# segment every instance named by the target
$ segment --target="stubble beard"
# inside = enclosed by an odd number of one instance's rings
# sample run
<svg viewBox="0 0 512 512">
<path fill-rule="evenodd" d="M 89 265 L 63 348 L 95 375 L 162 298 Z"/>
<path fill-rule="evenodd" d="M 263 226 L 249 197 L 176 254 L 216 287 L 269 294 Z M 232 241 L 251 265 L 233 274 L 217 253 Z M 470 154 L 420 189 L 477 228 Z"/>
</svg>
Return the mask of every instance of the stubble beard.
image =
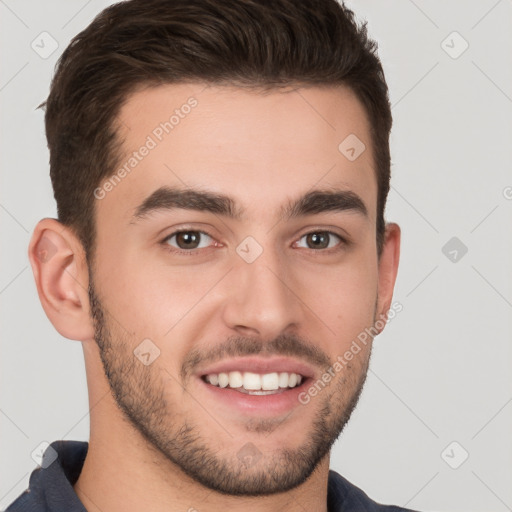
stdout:
<svg viewBox="0 0 512 512">
<path fill-rule="evenodd" d="M 246 423 L 246 431 L 254 434 L 254 441 L 233 447 L 231 453 L 220 453 L 206 442 L 199 426 L 181 415 L 165 394 L 164 380 L 170 381 L 164 374 L 166 370 L 155 365 L 145 366 L 134 356 L 130 345 L 120 332 L 113 332 L 106 320 L 104 309 L 95 293 L 90 272 L 89 298 L 95 329 L 95 339 L 98 346 L 103 367 L 115 401 L 127 420 L 144 438 L 151 448 L 158 450 L 164 457 L 187 475 L 205 487 L 220 493 L 233 496 L 263 496 L 288 491 L 305 482 L 329 453 L 332 446 L 343 430 L 357 404 L 365 382 L 371 353 L 371 346 L 359 365 L 347 365 L 335 384 L 325 388 L 311 402 L 317 403 L 317 413 L 302 444 L 293 448 L 283 448 L 270 453 L 264 449 L 266 437 L 279 430 L 279 422 L 257 418 Z M 218 426 L 212 418 L 212 429 Z M 249 452 L 249 460 L 244 454 L 244 450 Z"/>
</svg>

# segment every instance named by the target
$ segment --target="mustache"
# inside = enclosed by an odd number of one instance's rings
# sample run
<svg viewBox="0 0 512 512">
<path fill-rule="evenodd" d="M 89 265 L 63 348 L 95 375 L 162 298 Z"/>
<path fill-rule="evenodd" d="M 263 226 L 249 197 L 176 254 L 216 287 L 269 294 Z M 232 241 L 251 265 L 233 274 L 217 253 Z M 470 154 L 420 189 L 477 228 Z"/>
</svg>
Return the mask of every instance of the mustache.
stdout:
<svg viewBox="0 0 512 512">
<path fill-rule="evenodd" d="M 229 357 L 240 357 L 257 355 L 272 356 L 292 356 L 303 360 L 324 370 L 332 366 L 330 359 L 322 350 L 310 342 L 292 334 L 283 334 L 268 343 L 258 338 L 252 338 L 237 336 L 230 337 L 222 344 L 207 350 L 193 349 L 186 357 L 182 365 L 180 375 L 183 380 L 193 372 L 197 366 L 208 363 L 210 364 Z"/>
</svg>

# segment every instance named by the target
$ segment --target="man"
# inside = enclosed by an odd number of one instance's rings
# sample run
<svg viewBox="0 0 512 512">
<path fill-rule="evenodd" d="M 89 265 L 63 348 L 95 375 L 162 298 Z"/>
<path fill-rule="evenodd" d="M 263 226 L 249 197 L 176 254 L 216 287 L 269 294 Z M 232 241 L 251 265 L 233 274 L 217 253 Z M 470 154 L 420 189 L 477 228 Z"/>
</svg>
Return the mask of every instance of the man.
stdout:
<svg viewBox="0 0 512 512">
<path fill-rule="evenodd" d="M 60 334 L 83 343 L 90 403 L 90 442 L 55 441 L 46 451 L 40 467 L 31 474 L 30 487 L 7 510 L 14 511 L 250 510 L 377 511 L 406 510 L 377 504 L 362 491 L 329 468 L 330 449 L 348 421 L 364 386 L 374 336 L 382 331 L 390 308 L 399 260 L 400 228 L 383 220 L 390 175 L 389 138 L 391 117 L 386 84 L 375 46 L 349 10 L 332 0 L 310 1 L 132 0 L 109 7 L 72 41 L 60 59 L 46 105 L 46 128 L 58 218 L 39 221 L 28 249 L 42 308 Z"/>
</svg>

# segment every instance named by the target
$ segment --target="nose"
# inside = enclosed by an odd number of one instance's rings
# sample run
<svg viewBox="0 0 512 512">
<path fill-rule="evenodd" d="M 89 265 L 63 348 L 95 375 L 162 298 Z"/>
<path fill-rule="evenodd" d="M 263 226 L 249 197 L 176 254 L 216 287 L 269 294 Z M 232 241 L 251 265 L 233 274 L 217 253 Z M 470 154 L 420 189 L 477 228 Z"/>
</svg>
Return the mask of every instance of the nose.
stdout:
<svg viewBox="0 0 512 512">
<path fill-rule="evenodd" d="M 235 266 L 229 274 L 224 300 L 223 319 L 226 325 L 239 334 L 247 336 L 257 336 L 266 340 L 270 340 L 290 329 L 296 329 L 299 323 L 305 316 L 300 298 L 294 289 L 298 286 L 294 281 L 293 277 L 282 256 L 269 249 L 265 249 L 259 257 L 251 263 L 245 261 L 237 255 Z"/>
</svg>

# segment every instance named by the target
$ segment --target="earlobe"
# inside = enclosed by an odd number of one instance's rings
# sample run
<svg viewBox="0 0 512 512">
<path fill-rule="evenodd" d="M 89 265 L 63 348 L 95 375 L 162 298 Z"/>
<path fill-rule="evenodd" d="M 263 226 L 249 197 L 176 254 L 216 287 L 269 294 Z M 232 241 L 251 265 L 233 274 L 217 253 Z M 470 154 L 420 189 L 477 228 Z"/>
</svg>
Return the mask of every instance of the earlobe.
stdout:
<svg viewBox="0 0 512 512">
<path fill-rule="evenodd" d="M 66 338 L 77 340 L 84 340 L 92 338 L 94 333 L 89 314 L 88 283 L 89 277 L 83 247 L 73 231 L 55 219 L 46 218 L 40 221 L 34 230 L 28 249 L 28 254 L 40 300 L 46 314 L 58 332 Z"/>
<path fill-rule="evenodd" d="M 378 304 L 377 311 L 377 316 L 376 320 L 381 318 L 386 319 L 390 308 L 396 279 L 398 271 L 400 253 L 401 231 L 399 225 L 395 223 L 387 223 L 386 228 L 384 244 L 379 262 Z"/>
</svg>

